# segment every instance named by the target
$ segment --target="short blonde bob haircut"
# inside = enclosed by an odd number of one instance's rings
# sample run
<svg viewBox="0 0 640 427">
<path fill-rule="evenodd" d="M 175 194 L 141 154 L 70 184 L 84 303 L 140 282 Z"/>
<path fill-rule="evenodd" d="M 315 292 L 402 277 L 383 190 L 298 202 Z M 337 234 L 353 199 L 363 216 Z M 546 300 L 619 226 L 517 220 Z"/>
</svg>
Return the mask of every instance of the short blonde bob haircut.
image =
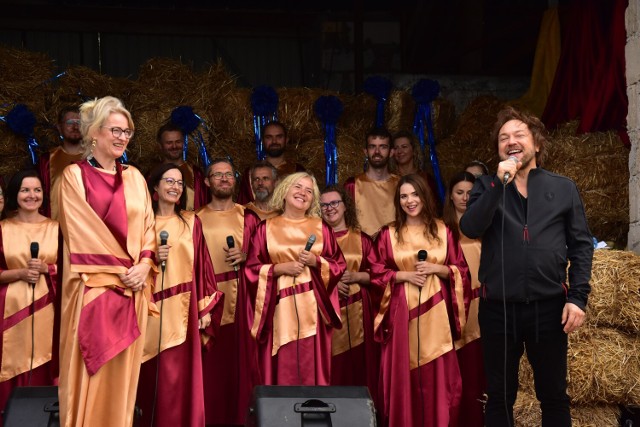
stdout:
<svg viewBox="0 0 640 427">
<path fill-rule="evenodd" d="M 307 172 L 298 172 L 293 174 L 289 175 L 282 179 L 275 189 L 269 204 L 270 208 L 277 211 L 282 214 L 286 208 L 285 203 L 285 198 L 290 189 L 303 178 L 308 178 L 312 181 L 313 193 L 313 199 L 309 208 L 305 213 L 305 216 L 310 217 L 321 217 L 321 212 L 319 203 L 320 193 L 315 177 Z"/>
<path fill-rule="evenodd" d="M 119 99 L 111 96 L 93 99 L 84 103 L 80 107 L 80 131 L 83 138 L 82 145 L 84 149 L 83 158 L 88 158 L 92 151 L 92 141 L 93 137 L 111 114 L 116 113 L 123 114 L 127 119 L 129 129 L 134 130 L 134 124 L 130 113 Z"/>
</svg>

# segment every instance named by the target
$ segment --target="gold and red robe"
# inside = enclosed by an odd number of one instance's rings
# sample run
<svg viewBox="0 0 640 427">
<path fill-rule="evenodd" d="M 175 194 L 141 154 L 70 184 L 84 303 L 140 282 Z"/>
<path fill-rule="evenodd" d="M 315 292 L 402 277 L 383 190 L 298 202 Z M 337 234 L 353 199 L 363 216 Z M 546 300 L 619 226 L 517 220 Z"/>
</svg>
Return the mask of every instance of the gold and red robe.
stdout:
<svg viewBox="0 0 640 427">
<path fill-rule="evenodd" d="M 156 239 L 151 201 L 144 178 L 135 167 L 118 165 L 116 172 L 95 168 L 85 160 L 64 169 L 60 186 L 60 225 L 64 238 L 60 341 L 60 369 L 59 392 L 61 426 L 75 427 L 86 426 L 131 426 L 148 315 L 155 307 L 150 301 L 153 280 L 152 273 L 147 276 L 145 290 L 134 292 L 125 286 L 118 277 L 131 267 L 140 263 L 147 263 L 155 270 Z"/>
<path fill-rule="evenodd" d="M 11 392 L 16 387 L 53 385 L 55 376 L 51 369 L 53 333 L 55 295 L 58 290 L 56 265 L 59 245 L 59 227 L 57 222 L 49 219 L 36 223 L 25 223 L 13 218 L 0 221 L 0 271 L 27 268 L 27 263 L 31 258 L 30 247 L 32 242 L 38 242 L 39 246 L 38 256 L 48 267 L 48 274 L 41 274 L 35 286 L 22 280 L 0 285 L 1 330 L 2 338 L 0 345 L 0 411 L 4 409 Z M 33 350 L 33 369 L 30 373 Z M 32 326 L 33 328 L 33 348 L 32 347 Z"/>
<path fill-rule="evenodd" d="M 288 219 L 281 215 L 261 222 L 252 238 L 247 260 L 246 272 L 248 284 L 256 294 L 255 315 L 251 332 L 258 344 L 258 353 L 264 385 L 331 385 L 331 336 L 333 328 L 341 328 L 337 284 L 346 267 L 346 262 L 336 241 L 332 229 L 319 218 Z M 317 256 L 317 268 L 305 267 L 302 273 L 296 277 L 285 275 L 274 277 L 274 264 L 298 260 L 299 252 L 306 244 L 311 234 L 317 237 L 310 251 Z"/>
<path fill-rule="evenodd" d="M 360 224 L 362 231 L 371 236 L 375 236 L 381 227 L 395 220 L 395 208 L 393 202 L 397 185 L 400 179 L 398 175 L 391 175 L 387 180 L 377 181 L 369 179 L 365 172 L 356 177 L 352 177 L 347 180 L 344 185 L 345 190 L 349 193 L 355 202 L 358 220 Z"/>
<path fill-rule="evenodd" d="M 162 318 L 150 317 L 148 321 L 138 392 L 137 406 L 142 410 L 141 425 L 150 426 L 154 394 L 157 387 L 157 398 L 155 406 L 154 426 L 161 427 L 188 426 L 205 427 L 205 414 L 200 334 L 198 324 L 199 319 L 211 313 L 212 323 L 204 333 L 213 335 L 219 324 L 222 313 L 223 293 L 217 290 L 214 271 L 208 249 L 204 241 L 201 222 L 193 211 L 181 211 L 184 221 L 176 215 L 166 217 L 156 216 L 156 234 L 160 246 L 159 232 L 166 231 L 169 236 L 167 242 L 171 247 L 164 271 L 156 275 L 153 297 Z M 162 351 L 158 357 L 158 345 Z"/>
<path fill-rule="evenodd" d="M 456 426 L 461 392 L 460 374 L 453 339 L 458 337 L 461 327 L 459 313 L 465 306 L 457 299 L 464 288 L 469 286 L 468 269 L 459 244 L 453 240 L 450 232 L 442 222 L 438 221 L 438 240 L 424 237 L 424 226 L 408 226 L 402 230 L 403 244 L 398 243 L 395 227 L 391 226 L 382 229 L 374 246 L 378 259 L 372 265 L 371 275 L 372 283 L 384 287 L 384 293 L 374 325 L 375 337 L 382 345 L 379 409 L 384 426 L 399 427 L 425 425 L 437 427 Z M 449 279 L 441 279 L 435 274 L 429 275 L 423 287 L 396 280 L 397 271 L 414 271 L 418 251 L 423 249 L 428 251 L 427 261 L 447 266 L 449 270 Z"/>
<path fill-rule="evenodd" d="M 251 210 L 257 214 L 261 221 L 270 218 L 272 218 L 280 214 L 279 213 L 279 212 L 275 210 L 263 210 L 258 207 L 255 203 L 255 200 L 244 205 L 245 207 L 246 208 Z"/>
<path fill-rule="evenodd" d="M 232 236 L 236 247 L 247 253 L 250 238 L 260 220 L 253 212 L 236 203 L 233 208 L 227 211 L 215 211 L 207 205 L 196 213 L 202 222 L 204 237 L 213 263 L 218 290 L 224 293 L 224 307 L 219 329 L 213 342 L 209 342 L 203 354 L 205 412 L 207 424 L 244 425 L 253 387 L 259 383 L 259 376 L 255 342 L 250 338 L 249 330 L 252 317 L 252 297 L 248 294 L 245 283 L 244 266 L 236 270 L 225 260 L 226 252 L 222 249 L 227 247 L 227 236 Z"/>
<path fill-rule="evenodd" d="M 459 426 L 480 427 L 484 426 L 484 410 L 483 403 L 486 390 L 486 382 L 483 365 L 483 357 L 478 318 L 478 311 L 481 285 L 478 278 L 478 274 L 480 261 L 481 243 L 480 239 L 470 239 L 460 232 L 460 244 L 470 272 L 470 287 L 466 288 L 464 293 L 465 321 L 461 331 L 461 336 L 455 343 L 462 381 L 462 394 L 460 406 Z"/>
<path fill-rule="evenodd" d="M 343 327 L 333 331 L 332 342 L 332 364 L 331 385 L 340 385 L 368 386 L 372 397 L 377 395 L 378 385 L 380 349 L 379 343 L 374 341 L 373 332 L 373 321 L 378 309 L 381 295 L 378 287 L 367 285 L 354 284 L 349 284 L 349 296 L 345 298 L 340 298 L 341 320 Z M 347 265 L 347 271 L 360 272 L 369 272 L 370 264 L 375 257 L 372 251 L 373 243 L 370 237 L 361 231 L 353 229 L 335 232 L 336 240 L 345 258 Z"/>
<path fill-rule="evenodd" d="M 45 196 L 41 210 L 43 214 L 57 221 L 59 214 L 58 203 L 60 178 L 64 169 L 69 165 L 82 160 L 82 153 L 76 154 L 69 154 L 60 146 L 52 149 L 48 152 L 43 154 L 39 159 L 38 166 L 38 170 L 42 181 L 43 191 Z"/>
</svg>

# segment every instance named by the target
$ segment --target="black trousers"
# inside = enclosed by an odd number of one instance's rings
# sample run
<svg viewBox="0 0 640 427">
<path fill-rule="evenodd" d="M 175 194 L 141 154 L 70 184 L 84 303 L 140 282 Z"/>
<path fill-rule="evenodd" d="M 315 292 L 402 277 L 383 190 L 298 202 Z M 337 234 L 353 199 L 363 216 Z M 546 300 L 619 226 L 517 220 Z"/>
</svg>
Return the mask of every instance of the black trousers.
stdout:
<svg viewBox="0 0 640 427">
<path fill-rule="evenodd" d="M 562 331 L 561 316 L 565 302 L 563 298 L 525 303 L 506 303 L 506 362 L 505 358 L 505 312 L 502 301 L 480 299 L 479 320 L 481 331 L 488 398 L 485 413 L 485 426 L 491 427 L 513 426 L 513 405 L 517 396 L 519 363 L 525 349 L 530 363 L 533 369 L 536 395 L 541 405 L 543 427 L 559 427 L 572 426 L 567 391 L 567 350 L 568 336 Z M 504 374 L 506 365 L 506 381 Z"/>
</svg>

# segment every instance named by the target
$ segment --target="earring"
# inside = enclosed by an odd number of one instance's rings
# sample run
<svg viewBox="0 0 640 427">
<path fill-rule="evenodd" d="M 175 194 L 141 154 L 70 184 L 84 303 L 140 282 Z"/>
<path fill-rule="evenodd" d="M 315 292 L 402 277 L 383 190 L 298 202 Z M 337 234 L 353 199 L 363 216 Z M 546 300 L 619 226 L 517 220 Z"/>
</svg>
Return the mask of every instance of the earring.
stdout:
<svg viewBox="0 0 640 427">
<path fill-rule="evenodd" d="M 152 196 L 153 201 L 156 201 L 156 203 L 159 199 L 159 195 L 157 191 L 154 191 L 153 195 Z"/>
<path fill-rule="evenodd" d="M 95 138 L 91 140 L 91 150 L 93 153 L 93 149 L 94 150 L 96 146 L 97 141 Z"/>
</svg>

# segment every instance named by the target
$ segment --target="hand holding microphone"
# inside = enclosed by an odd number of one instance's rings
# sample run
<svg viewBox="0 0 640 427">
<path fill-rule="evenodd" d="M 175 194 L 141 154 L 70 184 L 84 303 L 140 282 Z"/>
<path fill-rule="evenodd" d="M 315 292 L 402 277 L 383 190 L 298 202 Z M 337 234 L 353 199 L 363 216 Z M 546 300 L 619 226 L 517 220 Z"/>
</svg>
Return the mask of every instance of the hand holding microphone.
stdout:
<svg viewBox="0 0 640 427">
<path fill-rule="evenodd" d="M 226 242 L 228 249 L 224 249 L 227 253 L 226 261 L 230 263 L 233 267 L 235 271 L 238 271 L 238 265 L 246 260 L 246 255 L 240 249 L 235 247 L 235 241 L 233 235 L 226 236 Z"/>
<path fill-rule="evenodd" d="M 161 261 L 161 267 L 164 272 L 166 265 L 166 261 L 168 257 L 169 251 L 169 247 L 167 242 L 169 235 L 167 231 L 163 230 L 159 233 L 160 241 L 160 246 L 158 249 L 158 260 Z"/>
<path fill-rule="evenodd" d="M 311 249 L 316 240 L 316 236 L 313 234 L 311 234 L 305 246 L 304 250 L 300 251 L 299 256 L 299 261 L 303 264 L 310 267 L 316 267 L 317 261 L 316 255 L 310 252 Z"/>
<path fill-rule="evenodd" d="M 521 166 L 521 164 L 518 158 L 514 156 L 510 156 L 508 159 L 503 161 L 499 163 L 497 173 L 499 178 L 502 174 L 502 179 L 503 185 L 507 185 L 513 178 Z"/>
<path fill-rule="evenodd" d="M 31 258 L 28 262 L 28 282 L 33 286 L 37 283 L 41 270 L 43 263 L 42 261 L 38 259 L 39 251 L 39 242 L 31 242 L 30 247 L 30 252 Z"/>
</svg>

